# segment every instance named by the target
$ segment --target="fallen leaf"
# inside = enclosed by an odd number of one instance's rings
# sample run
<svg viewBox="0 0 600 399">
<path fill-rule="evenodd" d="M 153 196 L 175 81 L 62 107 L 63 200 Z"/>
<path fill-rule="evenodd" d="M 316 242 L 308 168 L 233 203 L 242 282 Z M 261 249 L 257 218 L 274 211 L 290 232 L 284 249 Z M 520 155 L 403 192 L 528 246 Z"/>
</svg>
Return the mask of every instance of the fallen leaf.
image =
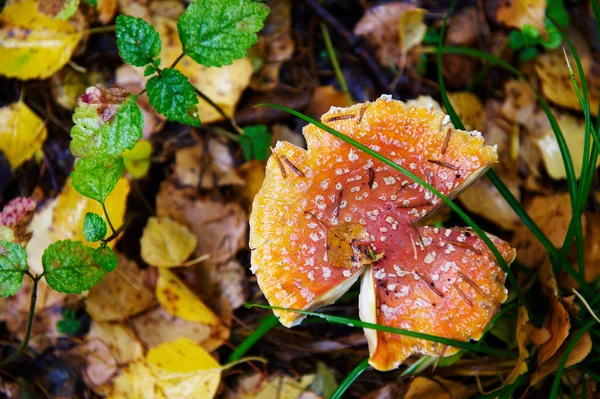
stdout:
<svg viewBox="0 0 600 399">
<path fill-rule="evenodd" d="M 475 43 L 477 40 L 489 35 L 489 28 L 479 11 L 476 7 L 466 7 L 461 10 L 456 12 L 449 20 L 447 26 L 444 41 L 446 45 L 465 46 L 469 46 Z"/>
<path fill-rule="evenodd" d="M 140 179 L 145 177 L 148 173 L 151 163 L 151 157 L 153 149 L 152 145 L 148 140 L 142 139 L 135 144 L 134 149 L 126 150 L 123 154 L 123 160 L 128 173 L 135 179 Z"/>
<path fill-rule="evenodd" d="M 600 276 L 600 214 L 586 211 L 584 215 L 587 221 L 587 229 L 584 225 L 584 254 L 585 264 L 584 277 L 585 281 L 591 284 Z M 579 289 L 579 284 L 566 272 L 563 270 L 559 276 L 561 287 L 570 290 L 574 288 Z M 577 255 L 575 245 L 570 256 L 574 269 L 578 272 L 579 268 L 577 262 Z"/>
<path fill-rule="evenodd" d="M 23 102 L 19 101 L 0 108 L 0 149 L 8 160 L 12 169 L 16 169 L 24 162 L 32 157 L 37 153 L 41 151 L 43 144 L 47 136 L 47 130 L 44 122 Z"/>
<path fill-rule="evenodd" d="M 238 203 L 225 203 L 192 195 L 185 191 L 177 189 L 172 182 L 166 181 L 161 184 L 161 188 L 156 198 L 157 210 L 158 217 L 169 217 L 181 224 L 187 225 L 192 233 L 196 236 L 198 244 L 196 251 L 196 256 L 208 254 L 211 263 L 219 263 L 228 260 L 240 249 L 246 247 L 247 216 Z"/>
<path fill-rule="evenodd" d="M 311 385 L 314 381 L 316 376 L 312 374 L 306 375 L 299 378 L 294 378 L 280 375 L 265 377 L 259 373 L 240 377 L 237 382 L 237 390 L 228 392 L 225 396 L 225 399 L 269 399 L 273 398 L 282 399 L 299 399 L 303 393 L 308 392 Z"/>
<path fill-rule="evenodd" d="M 254 198 L 262 185 L 265 175 L 265 162 L 259 161 L 249 161 L 236 169 L 236 173 L 241 177 L 244 182 L 242 186 L 235 187 L 235 191 L 241 200 L 241 202 L 247 210 L 251 211 Z"/>
<path fill-rule="evenodd" d="M 103 83 L 104 79 L 102 74 L 98 72 L 80 72 L 70 68 L 64 68 L 53 74 L 50 81 L 53 98 L 59 105 L 68 110 L 74 110 L 78 105 L 77 100 L 88 87 L 94 86 Z"/>
<path fill-rule="evenodd" d="M 118 268 L 111 273 L 107 273 L 101 282 L 90 290 L 84 302 L 86 310 L 92 319 L 98 322 L 109 321 L 122 321 L 150 307 L 154 301 L 153 294 L 144 284 L 144 276 L 148 272 L 141 270 L 135 262 L 126 258 L 117 252 L 118 260 Z"/>
<path fill-rule="evenodd" d="M 466 130 L 483 130 L 486 120 L 486 112 L 481 102 L 477 96 L 470 92 L 462 91 L 464 92 L 458 92 L 448 93 L 448 96 L 451 103 L 464 125 Z"/>
<path fill-rule="evenodd" d="M 151 217 L 147 223 L 140 241 L 141 245 L 141 256 L 144 261 L 152 266 L 161 267 L 174 267 L 181 266 L 191 255 L 196 247 L 197 241 L 196 237 L 190 232 L 186 226 L 176 222 L 168 217 L 157 218 Z"/>
<path fill-rule="evenodd" d="M 486 179 L 482 179 L 473 183 L 459 198 L 464 207 L 469 211 L 483 217 L 496 223 L 502 228 L 506 230 L 514 230 L 519 224 L 521 220 L 502 195 L 490 181 Z M 516 198 L 520 198 L 520 192 L 518 184 L 514 182 L 505 181 L 506 185 Z"/>
<path fill-rule="evenodd" d="M 429 378 L 417 376 L 410 384 L 408 391 L 404 397 L 404 399 L 426 399 L 430 398 L 443 399 L 453 399 L 461 397 L 472 391 L 463 384 L 442 378 Z"/>
<path fill-rule="evenodd" d="M 561 302 L 557 296 L 550 296 L 550 308 L 548 313 L 545 318 L 543 326 L 550 334 L 549 339 L 538 346 L 538 354 L 537 352 L 538 365 L 542 365 L 547 360 L 555 353 L 563 343 L 569 334 L 570 328 L 571 327 L 569 315 Z"/>
<path fill-rule="evenodd" d="M 400 47 L 403 57 L 405 58 L 409 51 L 421 43 L 427 30 L 427 26 L 423 23 L 426 12 L 426 9 L 416 8 L 408 10 L 401 14 L 398 20 L 398 34 Z"/>
<path fill-rule="evenodd" d="M 538 370 L 531 375 L 530 386 L 535 385 L 549 375 L 555 372 L 558 368 L 567 347 L 573 339 L 578 330 L 576 330 L 571 333 L 570 339 L 566 340 L 560 348 L 552 357 L 542 364 Z M 589 332 L 586 331 L 578 340 L 570 353 L 569 354 L 565 366 L 567 368 L 579 363 L 585 359 L 591 351 L 592 347 L 592 341 Z"/>
<path fill-rule="evenodd" d="M 226 262 L 217 265 L 216 270 L 217 280 L 220 287 L 220 292 L 228 301 L 232 309 L 238 309 L 246 302 L 246 294 L 245 290 L 246 278 L 244 269 L 238 261 L 232 259 Z"/>
<path fill-rule="evenodd" d="M 329 84 L 328 86 L 321 86 L 315 89 L 312 96 L 311 102 L 306 112 L 307 115 L 319 119 L 323 114 L 327 112 L 333 107 L 346 107 L 352 105 L 349 100 L 347 95 L 341 91 L 339 91 Z"/>
<path fill-rule="evenodd" d="M 500 3 L 495 17 L 501 22 L 508 26 L 521 29 L 526 25 L 530 25 L 538 29 L 541 34 L 545 34 L 546 30 L 545 25 L 546 0 L 509 0 Z"/>
<path fill-rule="evenodd" d="M 111 22 L 114 18 L 117 6 L 117 0 L 97 0 L 97 5 L 96 9 L 97 15 L 97 20 L 100 24 L 105 25 Z"/>
<path fill-rule="evenodd" d="M 3 61 L 0 65 L 0 74 L 15 78 L 22 79 L 48 78 L 69 61 L 81 37 L 81 33 L 68 22 L 50 17 L 38 11 L 36 0 L 25 0 L 6 6 L 0 15 L 0 45 L 3 55 Z"/>
<path fill-rule="evenodd" d="M 529 322 L 529 318 L 526 308 L 520 305 L 518 313 L 516 328 L 516 337 L 519 354 L 516 364 L 512 372 L 507 377 L 505 381 L 505 385 L 510 385 L 521 375 L 528 371 L 527 361 L 530 355 L 530 354 L 526 346 L 530 339 L 532 326 Z"/>
</svg>

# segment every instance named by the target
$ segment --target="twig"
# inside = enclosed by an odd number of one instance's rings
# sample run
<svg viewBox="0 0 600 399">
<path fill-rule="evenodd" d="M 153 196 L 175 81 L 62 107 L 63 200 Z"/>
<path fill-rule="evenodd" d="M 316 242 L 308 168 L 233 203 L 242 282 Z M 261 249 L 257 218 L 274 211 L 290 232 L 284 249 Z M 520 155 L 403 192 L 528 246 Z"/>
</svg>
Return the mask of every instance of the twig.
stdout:
<svg viewBox="0 0 600 399">
<path fill-rule="evenodd" d="M 37 298 L 37 289 L 39 281 L 43 275 L 43 273 L 34 277 L 28 270 L 25 274 L 29 276 L 32 279 L 33 283 L 31 295 L 30 305 L 28 318 L 25 335 L 20 346 L 18 348 L 12 355 L 0 361 L 0 366 L 7 365 L 15 359 L 27 348 L 31 334 L 34 319 L 35 315 L 35 310 Z"/>
<path fill-rule="evenodd" d="M 384 90 L 388 90 L 391 86 L 392 80 L 385 71 L 368 51 L 361 45 L 361 39 L 350 32 L 331 14 L 320 4 L 318 0 L 303 0 L 306 5 L 328 26 L 332 27 L 342 38 L 352 50 L 361 60 L 370 71 L 377 84 Z M 396 96 L 400 96 L 396 88 L 390 93 Z"/>
<path fill-rule="evenodd" d="M 102 27 L 91 28 L 85 31 L 86 33 L 90 34 L 94 34 L 107 33 L 112 32 L 116 30 L 116 25 L 112 25 L 108 26 L 104 26 Z"/>
</svg>

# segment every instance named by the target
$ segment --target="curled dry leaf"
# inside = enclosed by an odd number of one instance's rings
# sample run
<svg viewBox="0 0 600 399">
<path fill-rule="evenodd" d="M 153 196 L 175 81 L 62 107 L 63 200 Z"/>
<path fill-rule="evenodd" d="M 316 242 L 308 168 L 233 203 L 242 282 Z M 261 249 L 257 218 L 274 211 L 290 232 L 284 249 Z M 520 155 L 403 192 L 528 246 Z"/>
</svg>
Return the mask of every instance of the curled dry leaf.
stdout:
<svg viewBox="0 0 600 399">
<path fill-rule="evenodd" d="M 448 93 L 448 96 L 451 103 L 467 130 L 482 130 L 486 121 L 486 111 L 483 105 L 477 96 L 470 92 L 462 91 L 464 92 L 458 92 Z"/>
<path fill-rule="evenodd" d="M 87 313 L 96 321 L 100 322 L 105 321 L 122 321 L 149 308 L 154 301 L 153 294 L 144 284 L 144 276 L 149 272 L 140 270 L 136 262 L 128 259 L 117 252 L 118 262 L 118 267 L 114 272 L 106 274 L 101 282 L 90 290 L 84 302 Z"/>
<path fill-rule="evenodd" d="M 543 196 L 536 196 L 524 205 L 526 211 L 555 246 L 559 248 L 561 247 L 565 238 L 572 215 L 572 211 L 568 193 Z M 534 267 L 546 257 L 546 249 L 525 225 L 519 225 L 512 240 L 512 244 L 517 250 L 517 259 L 522 263 L 530 267 Z M 585 215 L 582 215 L 582 222 L 585 230 L 586 222 Z"/>
<path fill-rule="evenodd" d="M 207 138 L 206 144 L 198 145 L 191 147 L 186 147 L 178 150 L 175 155 L 176 163 L 174 169 L 175 177 L 179 185 L 196 188 L 209 189 L 215 187 L 219 187 L 233 185 L 241 185 L 245 184 L 244 180 L 237 174 L 233 164 L 234 160 L 227 146 L 214 138 Z"/>
<path fill-rule="evenodd" d="M 69 61 L 81 37 L 81 33 L 77 31 L 75 27 L 66 21 L 52 18 L 39 12 L 36 0 L 24 0 L 5 7 L 0 15 L 0 49 L 2 49 L 3 59 L 0 65 L 0 74 L 15 78 L 22 79 L 48 78 Z"/>
<path fill-rule="evenodd" d="M 557 370 L 568 345 L 573 339 L 578 330 L 574 330 L 571 334 L 570 338 L 566 341 L 554 355 L 541 365 L 537 371 L 531 375 L 530 385 L 534 385 L 543 380 L 543 379 Z M 569 354 L 565 366 L 567 368 L 579 363 L 587 357 L 591 351 L 592 347 L 592 341 L 589 332 L 586 331 L 578 340 L 570 353 Z"/>
<path fill-rule="evenodd" d="M 314 374 L 305 375 L 299 378 L 294 378 L 286 376 L 272 376 L 266 377 L 258 373 L 255 374 L 243 376 L 236 381 L 238 385 L 235 392 L 231 391 L 224 396 L 225 399 L 269 399 L 273 398 L 284 399 L 295 399 L 304 398 L 303 394 L 309 392 L 310 385 L 314 382 L 315 378 Z"/>
<path fill-rule="evenodd" d="M 45 124 L 24 102 L 20 101 L 0 108 L 0 149 L 9 162 L 12 169 L 16 169 L 24 162 L 32 157 L 37 153 L 41 151 L 43 144 L 47 136 L 47 130 Z"/>
<path fill-rule="evenodd" d="M 404 399 L 426 399 L 430 398 L 443 399 L 452 399 L 464 397 L 472 391 L 463 384 L 442 378 L 436 378 L 416 377 L 410 384 Z"/>
<path fill-rule="evenodd" d="M 399 44 L 400 30 L 403 26 L 400 23 L 402 16 L 411 10 L 415 9 L 414 5 L 402 2 L 396 2 L 392 3 L 384 4 L 368 9 L 363 16 L 354 27 L 354 34 L 365 37 L 367 42 L 375 51 L 375 56 L 381 65 L 389 65 L 390 61 L 395 65 L 406 65 L 403 61 L 403 50 Z"/>
<path fill-rule="evenodd" d="M 516 362 L 516 364 L 512 372 L 507 377 L 505 382 L 507 385 L 511 384 L 521 375 L 528 371 L 527 361 L 530 355 L 530 354 L 526 346 L 530 339 L 532 327 L 529 321 L 529 317 L 526 308 L 521 305 L 518 312 L 516 327 L 516 338 L 518 346 L 519 356 Z"/>
<path fill-rule="evenodd" d="M 402 328 L 460 340 L 478 339 L 486 325 L 506 298 L 505 275 L 482 240 L 467 229 L 443 229 L 419 226 L 415 223 L 442 204 L 441 199 L 400 173 L 310 124 L 303 130 L 310 149 L 306 151 L 285 143 L 278 143 L 267 165 L 266 177 L 261 190 L 254 200 L 251 224 L 252 269 L 263 292 L 273 306 L 301 309 L 313 309 L 334 302 L 363 274 L 360 299 L 360 316 L 363 321 Z M 383 96 L 378 101 L 330 111 L 321 118 L 323 122 L 404 166 L 448 196 L 454 197 L 496 161 L 496 152 L 490 147 L 483 146 L 483 138 L 478 134 L 456 130 L 444 115 L 424 108 L 412 107 Z M 389 333 L 367 330 L 372 365 L 381 370 L 393 369 L 413 353 L 448 356 L 456 353 L 455 348 Z M 331 255 L 336 249 L 328 246 L 334 237 L 352 250 L 344 264 L 335 264 Z M 508 244 L 495 237 L 490 237 L 507 262 L 511 262 L 515 254 Z M 299 324 L 303 317 L 293 312 L 275 311 L 287 327 Z M 341 228 L 361 234 L 350 239 L 334 232 Z M 378 262 L 365 267 L 356 251 Z M 361 226 L 366 234 L 362 235 L 356 226 Z"/>
<path fill-rule="evenodd" d="M 187 227 L 167 217 L 158 218 L 152 217 L 149 218 L 140 240 L 141 248 L 141 256 L 144 261 L 149 264 L 156 267 L 176 267 L 182 265 L 190 256 L 193 253 L 197 243 L 196 237 L 191 233 Z"/>
<path fill-rule="evenodd" d="M 41 273 L 43 269 L 41 262 L 43 252 L 50 244 L 60 240 L 72 240 L 85 242 L 88 246 L 97 247 L 101 243 L 87 243 L 83 234 L 83 223 L 86 213 L 91 212 L 100 215 L 104 218 L 102 207 L 98 202 L 87 198 L 76 192 L 68 179 L 62 191 L 55 199 L 51 201 L 40 211 L 35 214 L 29 226 L 29 231 L 33 231 L 33 236 L 27 247 L 28 259 L 30 267 L 36 273 Z M 121 177 L 113 191 L 107 198 L 105 202 L 107 211 L 114 226 L 121 226 L 124 220 L 127 197 L 130 189 L 129 181 Z M 113 247 L 117 242 L 113 241 L 107 245 Z"/>
<path fill-rule="evenodd" d="M 546 0 L 509 0 L 500 2 L 496 14 L 497 20 L 508 26 L 520 29 L 520 30 L 526 25 L 530 25 L 538 29 L 540 33 L 544 34 L 546 30 L 545 27 L 545 22 Z"/>
<path fill-rule="evenodd" d="M 560 48 L 556 50 L 542 54 L 536 58 L 535 69 L 540 80 L 542 94 L 552 102 L 556 104 L 573 110 L 580 111 L 581 107 L 575 90 L 572 82 L 570 73 L 564 55 L 563 49 Z M 595 66 L 592 56 L 587 49 L 577 45 L 579 41 L 575 41 L 576 45 L 580 58 L 589 89 L 590 109 L 592 116 L 597 116 L 598 106 L 600 98 L 600 93 L 598 88 L 600 85 L 600 77 L 598 73 L 593 72 L 598 69 L 597 60 Z M 581 86 L 578 70 L 576 67 L 575 59 L 569 54 L 569 61 L 574 73 L 579 86 Z"/>
<path fill-rule="evenodd" d="M 585 261 L 585 273 L 584 277 L 585 281 L 591 284 L 600 276 L 600 215 L 592 212 L 585 212 L 585 217 L 588 221 L 585 233 L 584 247 Z M 559 277 L 561 283 L 561 287 L 571 290 L 572 288 L 579 289 L 579 284 L 566 272 L 562 271 Z M 574 247 L 571 256 L 572 263 L 575 270 L 579 270 L 575 248 Z"/>
<path fill-rule="evenodd" d="M 113 389 L 108 397 L 112 399 L 140 399 L 153 398 L 176 399 L 212 399 L 215 395 L 221 379 L 221 366 L 204 349 L 188 339 L 180 338 L 175 341 L 163 344 L 155 348 L 149 350 L 145 358 L 130 363 L 115 380 Z"/>
<path fill-rule="evenodd" d="M 246 247 L 247 216 L 238 203 L 224 203 L 205 198 L 196 197 L 185 190 L 178 190 L 172 182 L 166 181 L 162 183 L 160 191 L 156 199 L 158 217 L 168 217 L 183 225 L 187 225 L 192 233 L 196 236 L 198 244 L 196 251 L 196 256 L 207 254 L 211 262 L 216 263 L 223 262 L 229 259 L 240 249 Z"/>
</svg>

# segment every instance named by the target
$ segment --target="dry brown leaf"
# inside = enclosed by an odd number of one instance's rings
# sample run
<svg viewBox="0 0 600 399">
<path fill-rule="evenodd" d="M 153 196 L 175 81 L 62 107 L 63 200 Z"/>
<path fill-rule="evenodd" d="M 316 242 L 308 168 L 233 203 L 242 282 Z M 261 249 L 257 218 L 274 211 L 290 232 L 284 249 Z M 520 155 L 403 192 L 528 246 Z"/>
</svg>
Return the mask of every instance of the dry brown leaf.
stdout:
<svg viewBox="0 0 600 399">
<path fill-rule="evenodd" d="M 585 236 L 584 245 L 585 273 L 584 278 L 586 282 L 591 283 L 597 279 L 600 275 L 600 214 L 589 212 L 585 212 L 585 216 L 588 221 L 587 227 L 584 231 Z M 563 271 L 559 277 L 562 287 L 570 290 L 571 288 L 579 289 L 579 284 L 567 273 Z M 579 269 L 577 262 L 576 250 L 574 247 L 570 256 L 574 269 L 578 271 Z"/>
<path fill-rule="evenodd" d="M 410 10 L 416 9 L 414 5 L 402 2 L 395 2 L 377 6 L 369 9 L 365 12 L 363 16 L 354 27 L 354 34 L 360 36 L 364 36 L 368 44 L 375 49 L 375 56 L 381 65 L 389 65 L 391 61 L 395 65 L 402 65 L 402 50 L 398 43 L 399 39 L 399 21 L 403 14 Z"/>
<path fill-rule="evenodd" d="M 229 259 L 240 249 L 246 247 L 246 236 L 248 221 L 248 217 L 239 204 L 233 203 L 223 203 L 204 198 L 195 197 L 184 190 L 178 190 L 172 182 L 166 181 L 161 185 L 161 189 L 156 199 L 157 207 L 157 216 L 162 217 L 169 217 L 180 223 L 188 226 L 197 239 L 198 244 L 196 250 L 196 256 L 208 254 L 210 261 L 216 263 L 223 262 Z"/>
<path fill-rule="evenodd" d="M 471 212 L 481 216 L 496 223 L 502 228 L 508 230 L 515 230 L 520 223 L 520 219 L 516 213 L 490 181 L 486 179 L 482 179 L 475 182 L 458 197 L 463 205 Z M 520 198 L 520 191 L 517 183 L 508 181 L 507 186 L 516 198 Z"/>
<path fill-rule="evenodd" d="M 460 383 L 441 378 L 436 378 L 416 377 L 411 383 L 404 399 L 427 399 L 431 398 L 442 399 L 458 399 L 468 397 L 471 390 L 466 386 Z"/>
<path fill-rule="evenodd" d="M 554 103 L 572 110 L 580 111 L 581 107 L 571 79 L 571 75 L 566 62 L 562 48 L 541 54 L 536 58 L 535 69 L 541 82 L 541 90 L 544 96 Z M 592 116 L 597 116 L 598 107 L 600 96 L 599 90 L 600 82 L 600 77 L 597 73 L 593 73 L 598 69 L 597 62 L 594 66 L 594 61 L 586 45 L 577 45 L 583 41 L 577 39 L 577 37 L 570 37 L 574 42 L 577 49 L 589 89 L 589 97 L 591 112 Z M 569 56 L 570 63 L 579 85 L 580 85 L 578 70 L 574 58 Z"/>
<path fill-rule="evenodd" d="M 97 5 L 96 9 L 97 15 L 97 19 L 100 24 L 105 25 L 109 24 L 114 18 L 117 6 L 117 0 L 97 0 Z"/>
<path fill-rule="evenodd" d="M 143 19 L 146 21 L 150 21 L 151 17 L 148 0 L 118 0 L 118 4 L 120 13 Z"/>
<path fill-rule="evenodd" d="M 578 330 L 572 332 L 570 337 L 551 358 L 541 365 L 537 371 L 531 375 L 531 380 L 530 385 L 533 386 L 542 380 L 547 376 L 555 372 L 558 368 L 567 347 L 574 337 Z M 592 349 L 592 341 L 589 332 L 586 331 L 579 339 L 568 356 L 565 366 L 567 368 L 579 363 L 585 359 Z"/>
<path fill-rule="evenodd" d="M 501 2 L 496 14 L 496 18 L 501 22 L 508 26 L 521 29 L 526 25 L 531 25 L 538 29 L 544 35 L 546 31 L 545 26 L 545 20 L 546 0 L 506 0 Z"/>
<path fill-rule="evenodd" d="M 507 377 L 505 381 L 506 385 L 512 384 L 518 377 L 528 371 L 527 360 L 529 357 L 529 352 L 526 347 L 527 342 L 530 340 L 531 332 L 531 326 L 529 323 L 529 318 L 526 308 L 520 305 L 518 313 L 516 327 L 516 337 L 518 346 L 519 354 L 516 364 L 512 372 Z"/>
<path fill-rule="evenodd" d="M 175 221 L 168 217 L 162 217 L 160 218 L 150 217 L 144 229 L 143 234 L 140 240 L 141 248 L 141 256 L 144 261 L 152 266 L 161 267 L 174 267 L 181 266 L 190 256 L 193 253 L 197 243 L 196 237 L 190 232 L 186 226 Z"/>
<path fill-rule="evenodd" d="M 114 271 L 105 275 L 101 283 L 92 288 L 85 300 L 85 307 L 88 314 L 96 321 L 122 321 L 150 307 L 154 300 L 152 292 L 144 285 L 144 275 L 149 272 L 140 270 L 136 262 L 128 259 L 120 254 L 117 254 L 118 260 L 118 268 Z"/>
<path fill-rule="evenodd" d="M 186 147 L 178 150 L 175 155 L 176 163 L 174 169 L 175 177 L 180 186 L 186 186 L 196 188 L 200 187 L 204 189 L 233 185 L 244 185 L 244 180 L 236 173 L 233 163 L 233 159 L 227 146 L 216 139 L 212 138 L 208 138 L 207 144 L 190 147 Z"/>
<path fill-rule="evenodd" d="M 323 114 L 329 111 L 331 107 L 346 107 L 352 105 L 345 93 L 337 90 L 329 84 L 328 86 L 321 86 L 315 89 L 313 93 L 311 102 L 306 112 L 308 115 L 319 120 Z"/>
<path fill-rule="evenodd" d="M 489 27 L 485 23 L 485 19 L 481 17 L 477 8 L 475 7 L 465 7 L 450 18 L 447 26 L 445 38 L 445 43 L 451 45 L 469 46 L 474 43 L 483 36 L 489 34 Z"/>
<path fill-rule="evenodd" d="M 569 334 L 570 328 L 570 320 L 569 315 L 557 296 L 550 296 L 550 309 L 544 321 L 544 328 L 548 330 L 550 334 L 549 340 L 538 346 L 538 364 L 540 365 L 550 358 L 559 348 L 563 343 Z"/>
<path fill-rule="evenodd" d="M 464 92 L 458 92 L 448 93 L 448 96 L 451 103 L 464 125 L 466 130 L 483 130 L 486 120 L 486 112 L 481 102 L 477 96 L 470 92 Z"/>
<path fill-rule="evenodd" d="M 266 166 L 265 162 L 259 161 L 251 161 L 245 163 L 236 170 L 237 174 L 245 181 L 244 185 L 235 188 L 235 191 L 241 200 L 241 202 L 247 210 L 252 211 L 252 203 L 255 196 L 261 188 L 265 175 L 265 170 Z"/>
<path fill-rule="evenodd" d="M 525 204 L 525 209 L 532 218 L 554 245 L 559 248 L 562 246 L 572 216 L 572 212 L 568 193 L 543 196 L 536 196 L 532 200 Z M 534 267 L 546 257 L 546 250 L 526 226 L 519 224 L 511 243 L 517 250 L 517 259 L 524 264 L 530 267 Z M 586 220 L 585 215 L 582 215 L 582 220 L 584 231 L 586 227 Z"/>
<path fill-rule="evenodd" d="M 310 393 L 306 391 L 316 378 L 314 374 L 305 375 L 298 379 L 286 376 L 275 376 L 265 377 L 259 373 L 240 377 L 235 392 L 231 391 L 225 395 L 225 399 L 270 399 L 274 398 L 283 399 L 297 399 L 304 398 L 303 393 Z"/>
<path fill-rule="evenodd" d="M 245 270 L 239 262 L 235 260 L 230 260 L 217 266 L 216 273 L 218 277 L 218 283 L 220 287 L 221 294 L 227 299 L 232 309 L 237 309 L 243 305 L 246 299 L 245 285 L 246 279 L 245 274 Z"/>
</svg>

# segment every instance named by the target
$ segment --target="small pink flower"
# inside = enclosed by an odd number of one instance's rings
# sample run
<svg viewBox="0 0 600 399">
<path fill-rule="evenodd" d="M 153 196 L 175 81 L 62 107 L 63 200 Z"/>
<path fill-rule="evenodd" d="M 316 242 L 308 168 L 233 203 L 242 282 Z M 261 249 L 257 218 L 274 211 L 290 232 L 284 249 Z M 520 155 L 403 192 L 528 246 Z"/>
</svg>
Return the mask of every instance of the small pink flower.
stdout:
<svg viewBox="0 0 600 399">
<path fill-rule="evenodd" d="M 32 211 L 36 208 L 37 202 L 33 198 L 27 197 L 17 197 L 9 202 L 0 213 L 0 224 L 10 227 L 17 225 L 27 214 L 27 213 Z"/>
</svg>

